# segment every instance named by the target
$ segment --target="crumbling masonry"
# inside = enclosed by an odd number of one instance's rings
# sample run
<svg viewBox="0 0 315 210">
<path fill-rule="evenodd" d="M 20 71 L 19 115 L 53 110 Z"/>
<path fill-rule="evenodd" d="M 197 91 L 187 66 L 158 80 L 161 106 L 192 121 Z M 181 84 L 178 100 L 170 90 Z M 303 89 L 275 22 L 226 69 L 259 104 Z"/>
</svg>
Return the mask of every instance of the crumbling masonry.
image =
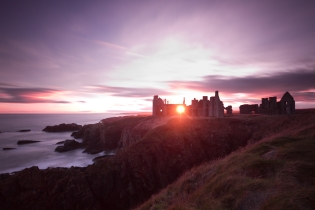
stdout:
<svg viewBox="0 0 315 210">
<path fill-rule="evenodd" d="M 156 95 L 154 96 L 153 100 L 152 115 L 155 116 L 165 116 L 178 114 L 175 109 L 179 106 L 184 106 L 185 108 L 185 114 L 190 116 L 207 117 L 223 117 L 224 115 L 224 109 L 228 110 L 227 111 L 227 114 L 232 114 L 232 106 L 227 106 L 229 107 L 224 108 L 223 102 L 220 100 L 218 91 L 215 91 L 215 96 L 211 96 L 209 101 L 207 96 L 203 96 L 203 98 L 199 101 L 195 99 L 191 101 L 191 105 L 187 106 L 186 107 L 185 100 L 184 98 L 183 104 L 169 104 L 166 100 L 166 98 L 164 101 Z"/>
<path fill-rule="evenodd" d="M 258 108 L 258 104 L 254 104 L 248 105 L 250 104 L 245 104 L 240 106 L 240 114 L 250 114 L 255 113 L 253 114 L 258 114 L 281 115 L 290 115 L 295 113 L 295 103 L 294 99 L 289 92 L 287 92 L 282 96 L 281 101 L 277 102 L 277 97 L 262 98 L 262 102 Z"/>
</svg>

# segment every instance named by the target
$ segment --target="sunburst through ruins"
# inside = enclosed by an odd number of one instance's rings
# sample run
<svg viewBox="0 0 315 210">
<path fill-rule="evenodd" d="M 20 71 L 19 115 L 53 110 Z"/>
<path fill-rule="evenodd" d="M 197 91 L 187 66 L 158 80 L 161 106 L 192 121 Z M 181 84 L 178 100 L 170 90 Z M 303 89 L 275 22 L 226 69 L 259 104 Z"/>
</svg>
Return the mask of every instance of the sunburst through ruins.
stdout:
<svg viewBox="0 0 315 210">
<path fill-rule="evenodd" d="M 231 115 L 233 110 L 231 105 L 225 107 L 222 101 L 220 100 L 218 91 L 215 91 L 215 96 L 211 96 L 209 101 L 207 96 L 203 96 L 203 98 L 199 101 L 194 98 L 188 106 L 185 103 L 185 97 L 182 104 L 170 104 L 164 98 L 164 102 L 158 95 L 155 95 L 153 99 L 152 114 L 154 116 L 164 116 L 175 115 L 184 113 L 189 116 L 208 117 L 224 117 L 224 109 L 227 115 Z M 262 98 L 262 102 L 259 107 L 258 104 L 244 104 L 239 107 L 240 111 L 240 114 L 257 114 L 280 115 L 290 115 L 295 113 L 295 100 L 288 91 L 283 96 L 279 102 L 277 102 L 277 97 Z"/>
<path fill-rule="evenodd" d="M 184 113 L 185 111 L 185 107 L 181 105 L 179 105 L 178 107 L 177 105 L 176 111 L 180 114 Z"/>
<path fill-rule="evenodd" d="M 199 101 L 195 98 L 191 101 L 191 105 L 187 106 L 185 103 L 185 97 L 182 104 L 170 104 L 164 98 L 164 101 L 157 95 L 154 96 L 153 100 L 152 115 L 155 116 L 163 116 L 176 115 L 176 114 L 185 112 L 185 114 L 190 116 L 211 117 L 223 117 L 224 115 L 224 110 L 225 108 L 227 110 L 227 114 L 232 114 L 232 106 L 224 107 L 224 103 L 220 100 L 218 91 L 215 91 L 215 96 L 211 96 L 209 101 L 207 96 L 203 96 L 203 98 Z"/>
</svg>

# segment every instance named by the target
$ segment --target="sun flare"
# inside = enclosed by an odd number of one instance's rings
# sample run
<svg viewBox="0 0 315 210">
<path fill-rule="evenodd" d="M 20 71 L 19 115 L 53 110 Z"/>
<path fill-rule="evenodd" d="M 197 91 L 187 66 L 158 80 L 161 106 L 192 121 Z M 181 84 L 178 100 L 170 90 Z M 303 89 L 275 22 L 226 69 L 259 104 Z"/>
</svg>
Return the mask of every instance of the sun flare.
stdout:
<svg viewBox="0 0 315 210">
<path fill-rule="evenodd" d="M 185 107 L 180 105 L 181 106 L 177 106 L 176 111 L 180 114 L 181 114 L 185 111 Z"/>
</svg>

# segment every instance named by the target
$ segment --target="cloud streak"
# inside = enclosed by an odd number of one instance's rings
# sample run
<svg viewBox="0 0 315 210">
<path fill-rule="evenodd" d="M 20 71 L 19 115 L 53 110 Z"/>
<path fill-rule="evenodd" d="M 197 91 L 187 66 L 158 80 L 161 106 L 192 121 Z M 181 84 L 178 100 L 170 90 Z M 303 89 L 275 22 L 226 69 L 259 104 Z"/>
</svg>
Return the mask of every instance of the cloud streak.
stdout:
<svg viewBox="0 0 315 210">
<path fill-rule="evenodd" d="M 116 109 L 118 101 L 122 110 L 129 109 L 138 110 L 144 107 L 137 102 L 144 101 L 146 108 L 151 105 L 152 96 L 157 94 L 167 98 L 192 97 L 219 90 L 225 101 L 238 103 L 259 101 L 259 97 L 280 96 L 287 90 L 299 101 L 311 106 L 315 106 L 314 92 L 315 76 L 315 38 L 314 11 L 315 1 L 306 0 L 301 3 L 295 0 L 281 0 L 249 1 L 245 3 L 241 0 L 229 1 L 205 0 L 145 1 L 141 0 L 129 1 L 97 1 L 92 4 L 82 0 L 77 0 L 75 4 L 65 1 L 38 1 L 35 6 L 25 1 L 17 4 L 9 0 L 0 5 L 0 101 L 2 108 L 12 111 L 16 106 L 25 109 L 32 107 L 45 109 L 49 112 L 57 109 L 102 111 Z M 29 88 L 26 84 L 36 84 L 37 88 Z"/>
<path fill-rule="evenodd" d="M 57 90 L 44 88 L 16 88 L 0 87 L 0 103 L 55 103 L 66 104 L 71 103 L 71 102 L 63 100 L 57 100 L 51 99 L 52 96 L 60 91 Z"/>
<path fill-rule="evenodd" d="M 120 87 L 108 86 L 102 85 L 98 85 L 100 86 L 89 86 L 89 88 L 93 91 L 91 92 L 103 93 L 110 94 L 108 95 L 119 97 L 137 98 L 152 97 L 154 96 L 152 95 L 169 95 L 173 94 L 169 91 L 161 89 L 151 88 L 138 88 Z"/>
<path fill-rule="evenodd" d="M 168 82 L 170 87 L 176 89 L 188 89 L 198 91 L 207 92 L 217 90 L 228 93 L 243 93 L 254 94 L 275 93 L 289 91 L 300 92 L 315 89 L 315 70 L 311 71 L 303 70 L 299 70 L 301 71 L 279 73 L 271 75 L 260 76 L 234 77 L 210 76 L 206 76 L 200 81 L 172 81 Z"/>
</svg>

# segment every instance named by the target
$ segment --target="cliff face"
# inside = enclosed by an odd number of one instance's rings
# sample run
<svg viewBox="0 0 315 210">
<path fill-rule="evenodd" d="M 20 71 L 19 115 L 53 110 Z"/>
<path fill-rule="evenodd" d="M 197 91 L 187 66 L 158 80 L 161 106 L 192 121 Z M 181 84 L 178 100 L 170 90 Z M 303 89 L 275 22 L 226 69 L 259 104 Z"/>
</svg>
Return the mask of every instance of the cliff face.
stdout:
<svg viewBox="0 0 315 210">
<path fill-rule="evenodd" d="M 124 148 L 129 146 L 139 140 L 143 137 L 150 131 L 155 128 L 165 124 L 173 117 L 164 117 L 160 118 L 152 117 L 148 117 L 134 123 L 130 124 L 124 127 L 121 134 L 118 144 L 119 149 L 120 148 Z"/>
<path fill-rule="evenodd" d="M 103 120 L 99 123 L 94 124 L 84 125 L 79 131 L 72 134 L 75 138 L 82 138 L 82 142 L 86 145 L 88 151 L 94 148 L 99 148 L 100 151 L 110 149 L 115 149 L 117 148 L 124 129 L 130 125 L 136 124 L 145 119 L 147 117 L 117 117 L 115 118 L 111 118 Z"/>
<path fill-rule="evenodd" d="M 85 208 L 128 209 L 148 199 L 151 195 L 175 180 L 180 174 L 194 166 L 206 161 L 219 159 L 240 147 L 244 147 L 252 136 L 252 130 L 257 126 L 253 121 L 234 119 L 199 119 L 195 120 L 135 117 L 122 119 L 84 127 L 84 141 L 88 144 L 120 145 L 122 149 L 114 156 L 97 160 L 94 164 L 86 168 L 74 168 L 66 169 L 60 168 L 41 170 L 35 167 L 21 171 L 15 175 L 0 181 L 0 209 L 23 208 L 76 208 L 80 209 Z M 112 141 L 116 143 L 108 143 Z"/>
<path fill-rule="evenodd" d="M 93 151 L 96 147 L 99 151 L 126 147 L 139 140 L 146 134 L 151 130 L 155 128 L 168 122 L 171 117 L 162 118 L 142 117 L 138 117 L 130 116 L 128 117 L 120 117 L 110 118 L 103 120 L 99 123 L 95 124 L 85 125 L 77 132 L 72 135 L 76 138 L 83 138 L 83 144 L 87 146 L 86 152 Z"/>
<path fill-rule="evenodd" d="M 129 207 L 134 206 L 147 199 L 153 194 L 173 181 L 181 174 L 192 167 L 206 161 L 213 160 L 223 157 L 240 147 L 245 146 L 247 142 L 251 137 L 251 129 L 255 125 L 249 123 L 236 120 L 227 121 L 225 120 L 214 120 L 180 121 L 176 118 L 168 123 L 157 128 L 148 133 L 144 138 L 119 152 L 115 157 L 97 163 L 88 169 L 89 170 L 94 167 L 107 168 L 108 170 L 103 178 L 103 182 L 107 189 L 105 193 L 101 193 L 100 198 L 108 197 L 105 204 L 113 209 L 125 209 Z M 96 192 L 102 192 L 103 188 L 96 183 L 92 183 L 91 189 Z M 94 174 L 96 180 L 100 178 L 100 174 Z M 112 183 L 112 179 L 106 177 L 114 177 L 115 184 Z M 119 197 L 119 203 L 116 202 Z"/>
</svg>

